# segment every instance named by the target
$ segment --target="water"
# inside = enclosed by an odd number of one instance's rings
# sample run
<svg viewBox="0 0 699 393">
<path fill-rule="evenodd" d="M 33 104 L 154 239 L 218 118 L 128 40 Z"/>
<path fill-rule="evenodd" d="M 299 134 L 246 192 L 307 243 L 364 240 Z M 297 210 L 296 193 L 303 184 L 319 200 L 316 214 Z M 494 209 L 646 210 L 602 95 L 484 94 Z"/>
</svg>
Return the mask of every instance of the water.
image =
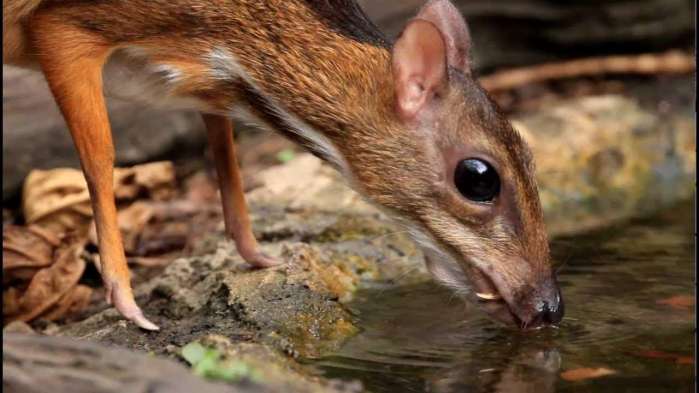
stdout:
<svg viewBox="0 0 699 393">
<path fill-rule="evenodd" d="M 685 203 L 649 218 L 633 220 L 614 227 L 588 234 L 554 240 L 551 245 L 555 259 L 566 262 L 559 277 L 566 303 L 566 317 L 559 328 L 527 333 L 515 332 L 492 323 L 472 306 L 468 306 L 453 298 L 449 292 L 430 283 L 394 288 L 373 288 L 361 292 L 351 307 L 363 330 L 337 353 L 314 362 L 328 378 L 358 379 L 372 392 L 555 392 L 577 391 L 616 392 L 687 392 L 692 390 L 694 377 L 694 305 L 685 303 L 694 297 L 693 224 L 693 204 Z M 613 370 L 615 374 L 572 382 L 563 378 L 570 369 L 602 367 Z M 674 296 L 682 296 L 672 306 L 662 302 Z"/>
</svg>

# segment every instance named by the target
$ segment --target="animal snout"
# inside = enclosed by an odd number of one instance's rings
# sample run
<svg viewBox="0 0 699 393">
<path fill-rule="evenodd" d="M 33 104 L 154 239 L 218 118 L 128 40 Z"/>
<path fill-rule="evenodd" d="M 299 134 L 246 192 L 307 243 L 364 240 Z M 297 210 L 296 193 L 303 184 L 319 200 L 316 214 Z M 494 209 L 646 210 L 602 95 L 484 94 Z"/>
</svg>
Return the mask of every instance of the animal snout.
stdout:
<svg viewBox="0 0 699 393">
<path fill-rule="evenodd" d="M 556 287 L 552 294 L 539 301 L 540 306 L 538 312 L 534 314 L 531 322 L 525 324 L 530 328 L 535 328 L 550 325 L 556 325 L 560 323 L 564 315 L 564 304 L 560 289 L 561 288 Z"/>
<path fill-rule="evenodd" d="M 564 304 L 560 289 L 555 276 L 544 280 L 532 280 L 530 284 L 526 284 L 522 286 L 513 286 L 495 269 L 486 272 L 482 270 L 473 271 L 470 277 L 474 288 L 477 301 L 490 316 L 499 321 L 511 325 L 518 326 L 524 330 L 536 329 L 559 324 L 563 318 L 564 312 Z"/>
</svg>

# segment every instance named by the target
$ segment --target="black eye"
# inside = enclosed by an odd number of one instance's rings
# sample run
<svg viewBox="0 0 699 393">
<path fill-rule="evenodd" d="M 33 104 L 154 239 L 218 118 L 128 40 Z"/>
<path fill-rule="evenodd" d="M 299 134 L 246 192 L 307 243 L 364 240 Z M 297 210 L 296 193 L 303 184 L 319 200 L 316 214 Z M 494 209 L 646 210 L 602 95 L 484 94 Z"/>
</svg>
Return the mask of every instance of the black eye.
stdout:
<svg viewBox="0 0 699 393">
<path fill-rule="evenodd" d="M 492 200 L 499 194 L 500 188 L 500 180 L 496 171 L 488 162 L 474 158 L 461 160 L 457 165 L 455 169 L 454 181 L 457 188 L 463 196 L 473 201 L 480 202 L 487 202 Z"/>
</svg>

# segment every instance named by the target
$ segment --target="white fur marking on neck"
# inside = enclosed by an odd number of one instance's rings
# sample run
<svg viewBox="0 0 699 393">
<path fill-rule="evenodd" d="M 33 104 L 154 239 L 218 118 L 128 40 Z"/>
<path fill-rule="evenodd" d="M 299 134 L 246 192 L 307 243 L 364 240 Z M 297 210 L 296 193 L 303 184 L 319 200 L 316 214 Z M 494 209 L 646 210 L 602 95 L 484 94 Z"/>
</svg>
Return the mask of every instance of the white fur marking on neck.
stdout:
<svg viewBox="0 0 699 393">
<path fill-rule="evenodd" d="M 207 59 L 211 65 L 212 76 L 219 80 L 233 80 L 237 78 L 241 79 L 253 89 L 262 95 L 274 105 L 273 109 L 277 115 L 284 119 L 291 128 L 293 132 L 300 136 L 311 144 L 318 152 L 326 157 L 344 174 L 349 178 L 349 167 L 341 154 L 328 138 L 320 133 L 307 123 L 287 110 L 279 103 L 264 93 L 262 89 L 256 84 L 230 52 L 223 48 L 215 48 L 207 55 Z M 244 111 L 239 108 L 234 108 L 230 113 L 241 120 L 249 120 L 254 117 L 248 111 Z M 254 123 L 260 124 L 259 119 L 255 119 Z M 274 125 L 268 125 L 269 128 Z"/>
</svg>

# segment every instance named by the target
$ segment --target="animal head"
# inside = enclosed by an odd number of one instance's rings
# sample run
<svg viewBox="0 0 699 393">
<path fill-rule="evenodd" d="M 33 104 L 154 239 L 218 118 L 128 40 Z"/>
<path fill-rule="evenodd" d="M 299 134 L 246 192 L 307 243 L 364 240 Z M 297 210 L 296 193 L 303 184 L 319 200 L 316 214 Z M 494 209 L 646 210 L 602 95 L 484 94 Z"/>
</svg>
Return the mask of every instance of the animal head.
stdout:
<svg viewBox="0 0 699 393">
<path fill-rule="evenodd" d="M 527 145 L 477 83 L 471 73 L 470 38 L 467 26 L 459 11 L 447 0 L 434 0 L 427 3 L 413 20 L 409 21 L 392 48 L 390 65 L 393 91 L 382 136 L 363 144 L 372 145 L 353 157 L 372 164 L 354 165 L 353 174 L 367 196 L 385 207 L 396 219 L 404 224 L 425 252 L 428 268 L 437 280 L 477 300 L 489 314 L 499 320 L 526 328 L 558 323 L 562 317 L 563 303 L 551 266 L 547 236 L 535 178 L 532 155 Z"/>
</svg>

